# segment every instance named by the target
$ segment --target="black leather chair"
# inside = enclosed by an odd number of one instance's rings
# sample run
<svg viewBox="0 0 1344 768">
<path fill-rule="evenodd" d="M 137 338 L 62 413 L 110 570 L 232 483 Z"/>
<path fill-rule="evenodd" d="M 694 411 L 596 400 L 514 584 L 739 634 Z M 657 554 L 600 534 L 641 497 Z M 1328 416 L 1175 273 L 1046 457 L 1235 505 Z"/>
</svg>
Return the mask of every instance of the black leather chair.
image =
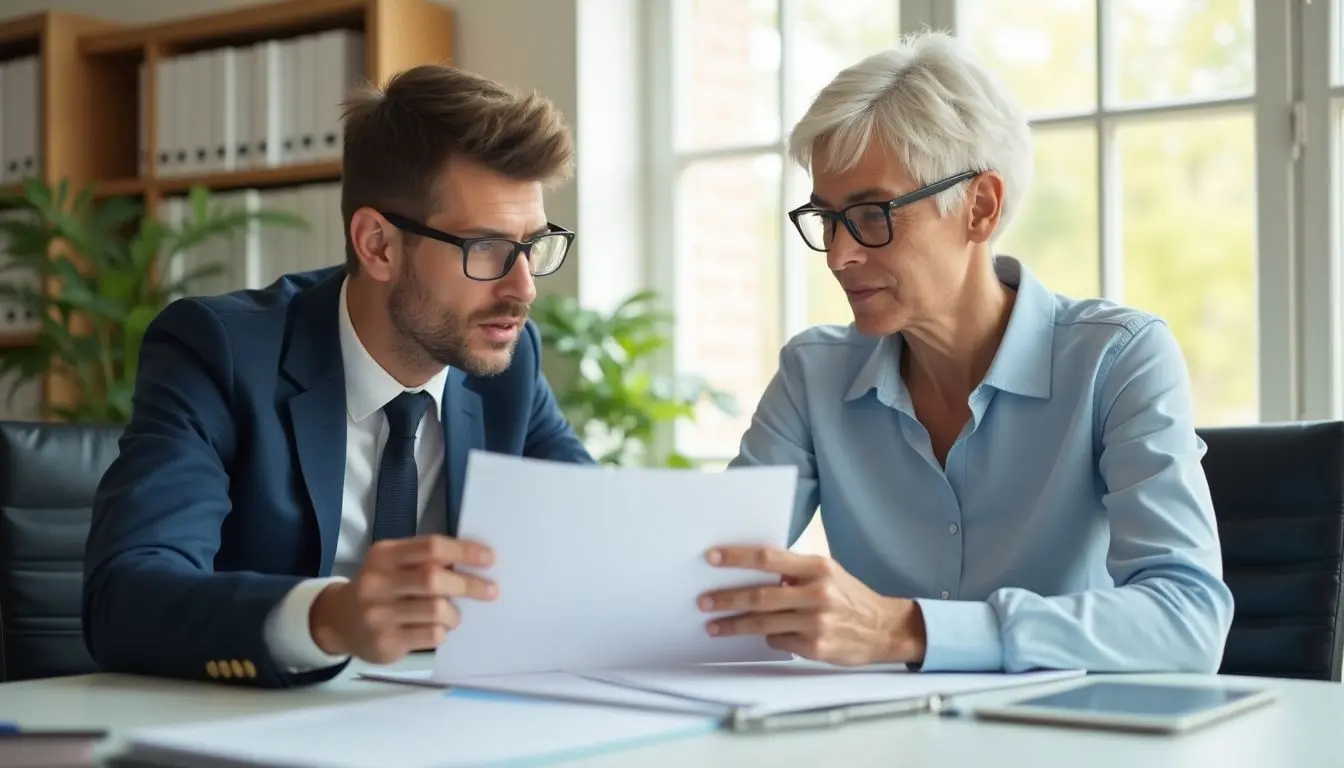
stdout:
<svg viewBox="0 0 1344 768">
<path fill-rule="evenodd" d="M 93 498 L 99 480 L 117 453 L 121 427 L 29 422 L 0 422 L 0 682 L 70 675 L 98 671 L 85 647 L 81 627 L 82 566 Z"/>
<path fill-rule="evenodd" d="M 1226 581 L 1235 597 L 1235 614 L 1220 673 L 1340 681 L 1344 641 L 1344 591 L 1341 587 L 1341 571 L 1344 564 L 1344 422 L 1330 421 L 1199 429 L 1209 448 L 1203 463 L 1210 485 L 1221 538 Z"/>
</svg>

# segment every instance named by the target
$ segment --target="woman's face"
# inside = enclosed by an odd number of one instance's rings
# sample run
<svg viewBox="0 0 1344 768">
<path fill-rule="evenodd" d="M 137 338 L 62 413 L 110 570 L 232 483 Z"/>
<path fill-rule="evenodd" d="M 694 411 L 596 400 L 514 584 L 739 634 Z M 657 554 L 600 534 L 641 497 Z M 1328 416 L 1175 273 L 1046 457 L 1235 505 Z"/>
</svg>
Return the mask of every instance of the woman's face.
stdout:
<svg viewBox="0 0 1344 768">
<path fill-rule="evenodd" d="M 858 331 L 871 335 L 887 335 L 908 329 L 951 310 L 972 266 L 976 238 L 974 208 L 980 207 L 975 190 L 985 178 L 981 175 L 960 182 L 971 186 L 965 203 L 941 218 L 933 198 L 927 197 L 891 210 L 891 240 L 885 245 L 869 248 L 855 239 L 842 223 L 837 225 L 827 253 L 822 255 L 848 297 Z M 819 163 L 814 163 L 812 204 L 833 212 L 859 202 L 886 202 L 921 188 L 907 173 L 898 159 L 879 142 L 873 142 L 857 166 L 845 172 L 818 170 Z M 865 235 L 864 241 L 879 242 L 886 233 L 885 223 L 875 209 L 851 213 L 851 219 Z"/>
</svg>

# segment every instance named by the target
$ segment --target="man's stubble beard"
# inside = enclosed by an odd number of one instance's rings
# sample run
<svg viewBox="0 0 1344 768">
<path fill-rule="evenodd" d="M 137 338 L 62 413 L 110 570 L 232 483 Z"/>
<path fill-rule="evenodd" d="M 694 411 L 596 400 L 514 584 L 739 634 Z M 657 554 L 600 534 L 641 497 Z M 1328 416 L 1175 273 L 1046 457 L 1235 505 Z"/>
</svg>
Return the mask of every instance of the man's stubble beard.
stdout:
<svg viewBox="0 0 1344 768">
<path fill-rule="evenodd" d="M 406 259 L 389 298 L 389 313 L 397 338 L 398 353 L 416 364 L 450 366 L 479 377 L 498 375 L 506 370 L 511 363 L 518 339 L 494 349 L 505 352 L 502 359 L 487 358 L 472 353 L 467 336 L 476 318 L 514 317 L 522 321 L 527 318 L 527 307 L 516 303 L 502 302 L 474 314 L 474 318 L 464 318 L 449 310 L 436 308 L 433 298 L 421 283 L 410 259 Z"/>
</svg>

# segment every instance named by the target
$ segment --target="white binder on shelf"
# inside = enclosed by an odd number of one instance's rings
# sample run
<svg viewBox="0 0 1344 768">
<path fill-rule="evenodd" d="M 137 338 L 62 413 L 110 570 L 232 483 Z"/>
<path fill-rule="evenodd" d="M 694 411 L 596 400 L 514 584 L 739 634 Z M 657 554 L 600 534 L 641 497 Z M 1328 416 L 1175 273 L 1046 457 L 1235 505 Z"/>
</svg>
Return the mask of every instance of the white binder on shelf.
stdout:
<svg viewBox="0 0 1344 768">
<path fill-rule="evenodd" d="M 237 133 L 235 121 L 237 112 L 237 79 L 236 50 L 231 47 L 223 47 L 208 52 L 204 55 L 210 71 L 210 81 L 213 88 L 209 93 L 210 146 L 211 156 L 207 163 L 208 169 L 213 172 L 226 172 L 235 170 L 237 157 L 236 149 Z"/>
<path fill-rule="evenodd" d="M 265 40 L 252 45 L 249 51 L 251 62 L 250 73 L 252 81 L 249 95 L 251 102 L 248 108 L 249 127 L 248 136 L 250 166 L 256 168 L 278 165 L 282 148 L 280 103 L 281 83 L 280 42 L 275 40 Z"/>
<path fill-rule="evenodd" d="M 148 111 L 148 79 L 149 69 L 147 64 L 143 61 L 137 65 L 138 76 L 137 91 L 137 164 L 139 175 L 144 176 L 148 174 L 148 133 L 150 121 L 155 118 Z"/>
<path fill-rule="evenodd" d="M 299 162 L 301 146 L 299 121 L 301 110 L 298 95 L 298 80 L 299 52 L 297 39 L 289 39 L 278 42 L 278 76 L 273 79 L 278 86 L 280 146 L 273 165 L 290 165 Z"/>
<path fill-rule="evenodd" d="M 41 326 L 32 310 L 21 301 L 6 296 L 0 298 L 0 338 L 23 336 L 34 332 Z M 37 277 L 28 272 L 16 270 L 0 272 L 0 279 L 10 285 L 36 287 Z M 8 237 L 0 231 L 0 266 L 8 267 L 10 262 Z M 22 214 L 16 210 L 0 210 L 0 218 L 11 219 Z M 6 390 L 0 388 L 0 399 Z"/>
<path fill-rule="evenodd" d="M 294 162 L 304 164 L 315 162 L 318 157 L 318 106 L 322 91 L 318 85 L 323 76 L 319 69 L 318 52 L 318 39 L 316 35 L 306 35 L 296 39 L 296 61 L 295 80 L 296 86 L 298 143 Z"/>
<path fill-rule="evenodd" d="M 19 180 L 41 175 L 40 138 L 41 109 L 39 59 L 35 56 L 28 56 L 19 60 L 22 95 L 19 118 L 21 140 L 19 146 L 22 168 Z"/>
<path fill-rule="evenodd" d="M 242 287 L 253 289 L 264 287 L 263 276 L 263 225 L 255 219 L 248 222 L 247 226 L 240 232 L 239 257 L 238 262 L 241 266 L 242 278 Z M 254 213 L 262 208 L 262 196 L 260 190 L 249 189 L 243 191 L 243 204 L 246 210 Z"/>
<path fill-rule="evenodd" d="M 3 83 L 0 100 L 0 160 L 3 164 L 3 173 L 0 177 L 0 183 L 15 184 L 31 176 L 39 176 L 41 172 L 40 153 L 40 131 L 41 109 L 39 63 L 35 55 L 5 61 L 0 79 Z"/>
<path fill-rule="evenodd" d="M 307 223 L 307 228 L 299 231 L 301 260 L 296 264 L 297 271 L 306 271 L 320 268 L 330 263 L 330 256 L 326 251 L 328 246 L 325 234 L 326 205 L 328 197 L 327 184 L 311 184 L 297 188 L 298 204 L 298 213 Z"/>
<path fill-rule="evenodd" d="M 252 136 L 254 100 L 253 96 L 254 80 L 253 75 L 254 57 L 251 47 L 231 49 L 230 57 L 232 66 L 233 93 L 227 104 L 225 115 L 231 126 L 231 170 L 243 170 L 255 166 L 252 147 L 254 140 Z"/>
<path fill-rule="evenodd" d="M 191 127 L 188 144 L 191 154 L 188 175 L 210 173 L 213 169 L 213 145 L 212 141 L 214 118 L 213 102 L 219 97 L 212 91 L 213 82 L 210 50 L 189 54 L 191 86 L 183 104 L 189 106 L 188 120 Z"/>
<path fill-rule="evenodd" d="M 282 275 L 298 270 L 296 255 L 299 251 L 302 237 L 307 233 L 302 230 L 291 227 L 269 226 L 262 230 L 261 285 L 269 285 Z M 294 214 L 299 214 L 297 190 L 287 188 L 266 191 L 262 195 L 261 203 L 266 209 Z"/>
<path fill-rule="evenodd" d="M 177 145 L 173 117 L 176 105 L 175 79 L 178 67 L 175 59 L 165 57 L 158 60 L 156 67 L 156 97 L 154 107 L 154 115 L 157 138 L 156 159 L 156 175 L 160 177 L 169 177 L 174 175 Z"/>
<path fill-rule="evenodd" d="M 341 114 L 341 104 L 347 96 L 364 78 L 364 38 L 362 34 L 351 30 L 338 29 L 320 33 L 315 40 L 316 76 L 311 89 L 317 101 L 310 106 L 314 115 L 317 140 L 315 144 L 314 161 L 338 161 L 342 155 L 343 136 Z"/>
</svg>

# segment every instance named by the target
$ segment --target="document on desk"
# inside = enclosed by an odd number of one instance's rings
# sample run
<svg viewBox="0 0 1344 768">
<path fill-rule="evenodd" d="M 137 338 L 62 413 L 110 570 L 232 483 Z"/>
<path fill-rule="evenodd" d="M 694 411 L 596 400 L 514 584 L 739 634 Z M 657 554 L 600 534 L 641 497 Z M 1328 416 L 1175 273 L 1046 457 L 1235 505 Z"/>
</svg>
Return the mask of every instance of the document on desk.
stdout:
<svg viewBox="0 0 1344 768">
<path fill-rule="evenodd" d="M 879 664 L 848 668 L 799 659 L 782 662 L 733 663 L 595 670 L 587 672 L 476 676 L 464 679 L 454 687 L 549 700 L 578 702 L 627 708 L 715 716 L 731 727 L 786 727 L 811 725 L 852 718 L 850 711 L 880 704 L 878 715 L 930 711 L 938 700 L 961 695 L 1056 682 L 1083 676 L 1084 670 L 1050 670 L 1021 673 L 910 672 L 904 664 Z M 423 685 L 439 685 L 427 670 L 415 672 L 364 672 L 366 678 Z"/>
<path fill-rule="evenodd" d="M 586 672 L 585 678 L 652 693 L 679 697 L 702 702 L 714 702 L 757 717 L 885 702 L 918 702 L 933 697 L 946 697 L 1063 680 L 1083 676 L 1083 670 L 1055 670 L 1021 673 L 965 673 L 909 672 L 904 665 L 875 665 L 863 667 L 841 667 L 801 660 L 782 662 L 694 665 L 676 668 L 648 668 Z"/>
<path fill-rule="evenodd" d="M 371 701 L 129 731 L 122 760 L 137 765 L 190 766 L 304 766 L 308 768 L 361 768 L 393 764 L 401 768 L 445 768 L 449 766 L 530 765 L 576 759 L 585 755 L 708 733 L 718 726 L 717 720 L 701 715 L 665 713 L 523 699 L 464 691 L 434 691 L 381 698 Z"/>
<path fill-rule="evenodd" d="M 704 631 L 710 617 L 695 605 L 701 591 L 778 582 L 765 573 L 709 566 L 704 555 L 714 545 L 747 544 L 786 548 L 796 488 L 796 467 L 755 467 L 716 472 L 575 465 L 474 451 L 469 456 L 457 536 L 482 541 L 495 550 L 495 564 L 479 571 L 500 586 L 495 601 L 457 600 L 462 622 L 436 651 L 434 675 L 441 682 L 455 682 L 476 676 L 589 669 L 788 659 L 789 655 L 769 647 L 760 636 L 717 638 Z"/>
</svg>

